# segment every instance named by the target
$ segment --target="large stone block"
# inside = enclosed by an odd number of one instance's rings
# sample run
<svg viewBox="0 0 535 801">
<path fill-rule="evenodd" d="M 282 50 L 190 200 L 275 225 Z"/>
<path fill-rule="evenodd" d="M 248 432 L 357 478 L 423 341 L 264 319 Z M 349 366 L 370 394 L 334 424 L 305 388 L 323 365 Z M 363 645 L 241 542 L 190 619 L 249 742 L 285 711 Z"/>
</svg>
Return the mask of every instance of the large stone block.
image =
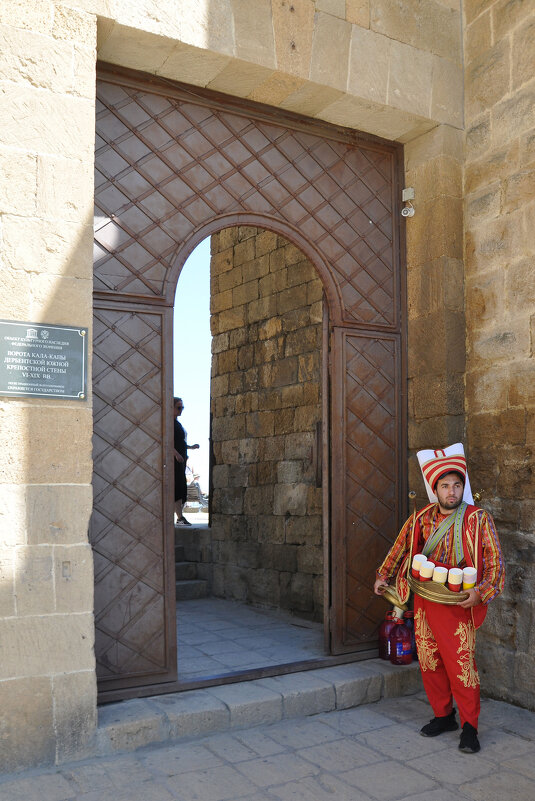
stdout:
<svg viewBox="0 0 535 801">
<path fill-rule="evenodd" d="M 496 105 L 492 110 L 492 134 L 493 142 L 496 147 L 501 147 L 509 142 L 511 137 L 511 131 L 515 131 L 516 135 L 532 130 L 535 125 L 535 88 L 532 81 L 511 96 Z"/>
<path fill-rule="evenodd" d="M 36 322 L 84 326 L 90 326 L 92 321 L 92 289 L 93 283 L 91 279 L 74 278 L 57 275 L 46 275 L 42 273 L 33 276 L 32 285 L 31 319 Z M 85 258 L 88 253 L 80 253 L 78 266 L 82 271 L 89 263 L 89 259 Z"/>
<path fill-rule="evenodd" d="M 419 204 L 418 211 L 407 226 L 407 248 L 413 265 L 421 264 L 444 256 L 461 259 L 463 255 L 463 211 L 461 198 L 439 197 L 423 203 Z"/>
<path fill-rule="evenodd" d="M 55 406 L 23 406 L 10 403 L 0 408 L 0 429 L 9 433 L 11 446 L 0 458 L 5 482 L 13 484 L 61 483 L 90 484 L 92 471 L 91 454 L 91 409 L 85 404 L 81 404 L 75 409 L 57 401 Z M 31 453 L 27 443 L 32 443 Z"/>
<path fill-rule="evenodd" d="M 51 13 L 50 0 L 37 0 L 29 5 L 25 0 L 7 0 L 7 2 L 3 2 L 0 8 L 0 23 L 42 34 L 50 34 L 53 22 L 53 16 Z"/>
<path fill-rule="evenodd" d="M 18 616 L 44 614 L 49 614 L 55 611 L 55 591 L 54 570 L 53 547 L 40 545 L 42 546 L 30 546 L 17 548 L 14 566 L 16 603 Z M 88 606 L 83 610 L 88 612 Z"/>
<path fill-rule="evenodd" d="M 375 32 L 354 26 L 352 30 L 348 82 L 348 91 L 353 95 L 381 103 L 387 103 L 388 78 L 389 80 L 391 53 L 391 40 Z"/>
<path fill-rule="evenodd" d="M 496 39 L 506 37 L 509 32 L 516 28 L 522 30 L 519 24 L 523 20 L 532 21 L 533 9 L 529 3 L 526 3 L 521 0 L 498 0 L 493 6 L 492 11 L 493 15 L 494 35 Z"/>
<path fill-rule="evenodd" d="M 502 269 L 507 264 L 524 256 L 525 251 L 524 244 L 522 213 L 518 211 L 496 219 L 481 222 L 478 226 L 473 226 L 466 232 L 465 256 L 468 276 L 474 271 L 479 272 L 483 266 L 486 271 L 493 269 Z"/>
<path fill-rule="evenodd" d="M 261 562 L 264 567 L 274 570 L 284 572 L 295 572 L 297 568 L 297 548 L 293 545 L 273 543 L 266 543 L 261 546 L 260 553 Z"/>
<path fill-rule="evenodd" d="M 241 59 L 266 66 L 275 68 L 276 64 L 273 25 L 271 10 L 271 0 L 259 0 L 253 4 L 245 0 L 231 0 L 231 4 L 233 13 L 236 42 L 236 55 Z"/>
<path fill-rule="evenodd" d="M 535 183 L 535 167 L 530 169 L 525 169 L 509 176 L 503 183 L 503 196 L 502 213 L 507 214 L 529 203 L 533 200 L 533 187 Z"/>
<path fill-rule="evenodd" d="M 513 353 L 518 358 L 530 358 L 531 342 L 530 333 L 527 325 L 521 320 L 505 321 L 495 329 L 474 331 L 472 335 L 471 346 L 471 355 L 478 363 L 481 368 L 486 363 L 490 366 L 496 365 L 499 361 L 510 362 Z"/>
<path fill-rule="evenodd" d="M 463 88 L 463 70 L 461 65 L 446 58 L 435 55 L 433 59 L 432 76 L 432 91 L 430 115 L 432 119 L 462 128 L 464 123 Z"/>
<path fill-rule="evenodd" d="M 59 308 L 62 304 L 59 294 L 58 281 L 62 281 L 61 287 L 71 296 L 77 289 L 76 279 L 92 280 L 92 241 L 93 237 L 92 226 L 86 225 L 85 219 L 78 222 L 60 221 L 56 217 L 53 221 L 6 214 L 3 220 L 3 255 L 4 265 L 15 271 L 22 279 L 22 272 L 27 271 L 35 277 L 46 274 L 38 288 L 39 297 L 35 300 L 46 305 L 55 300 Z M 91 297 L 92 285 L 81 283 L 80 287 Z M 69 192 L 64 188 L 65 203 L 68 203 Z M 86 191 L 92 192 L 92 185 L 90 181 L 86 187 Z M 39 179 L 38 198 L 42 185 Z M 53 208 L 48 213 L 53 214 Z"/>
<path fill-rule="evenodd" d="M 56 614 L 0 619 L 0 632 L 3 654 L 0 670 L 0 679 L 20 678 L 94 669 L 94 620 L 92 614 Z"/>
<path fill-rule="evenodd" d="M 524 445 L 526 438 L 526 411 L 520 407 L 513 409 L 506 409 L 499 413 L 471 414 L 469 428 L 471 445 L 479 449 L 484 448 L 490 441 L 495 445 Z"/>
<path fill-rule="evenodd" d="M 434 66 L 433 56 L 429 53 L 421 51 L 402 42 L 392 40 L 390 44 L 390 57 L 387 102 L 392 107 L 404 109 L 423 116 L 429 116 L 433 81 L 429 81 L 429 76 L 433 74 Z M 407 74 L 412 74 L 412 79 L 408 82 L 406 78 Z"/>
<path fill-rule="evenodd" d="M 302 484 L 284 485 L 276 485 L 274 489 L 274 497 L 273 510 L 274 514 L 279 515 L 291 514 L 294 515 L 305 515 L 307 511 L 308 484 Z"/>
<path fill-rule="evenodd" d="M 467 127 L 466 134 L 466 151 L 467 165 L 469 165 L 471 160 L 480 156 L 489 149 L 491 142 L 491 133 L 490 112 L 486 112 L 477 119 L 471 126 Z"/>
<path fill-rule="evenodd" d="M 468 65 L 486 51 L 490 49 L 492 42 L 492 16 L 490 8 L 488 11 L 482 14 L 474 20 L 471 24 L 466 26 L 464 39 L 465 45 L 465 63 Z"/>
<path fill-rule="evenodd" d="M 29 678 L 0 681 L 0 702 L 2 709 L 2 723 L 0 727 L 0 737 L 2 745 L 0 752 L 0 773 L 7 773 L 24 768 L 45 764 L 54 764 L 56 752 L 56 736 L 54 728 L 54 718 L 51 679 L 47 676 Z"/>
<path fill-rule="evenodd" d="M 96 681 L 94 669 L 73 673 L 66 673 L 53 676 L 52 681 L 52 691 L 54 699 L 54 725 L 57 739 L 56 752 L 56 762 L 60 764 L 85 757 L 92 751 L 97 723 L 96 689 Z"/>
<path fill-rule="evenodd" d="M 0 172 L 2 179 L 0 186 L 0 213 L 27 216 L 35 214 L 36 208 L 37 173 L 37 160 L 34 154 L 22 153 L 13 149 L 3 148 L 0 151 Z"/>
<path fill-rule="evenodd" d="M 533 43 L 535 36 L 535 20 L 532 15 L 521 27 L 514 32 L 512 47 L 512 89 L 518 88 L 533 78 Z M 517 6 L 522 5 L 517 3 Z"/>
<path fill-rule="evenodd" d="M 466 408 L 468 414 L 506 409 L 509 385 L 508 369 L 506 365 L 482 370 L 471 369 L 466 375 Z"/>
<path fill-rule="evenodd" d="M 21 148 L 31 152 L 41 153 L 46 152 L 66 157 L 75 156 L 83 160 L 92 160 L 94 147 L 94 100 L 47 91 L 38 91 L 32 87 L 15 83 L 4 83 L 0 88 L 0 100 L 3 110 L 0 120 L 0 145 Z"/>
<path fill-rule="evenodd" d="M 243 509 L 246 515 L 265 515 L 270 513 L 273 508 L 273 488 L 270 484 L 265 486 L 249 487 L 245 490 L 244 503 Z"/>
<path fill-rule="evenodd" d="M 415 48 L 446 57 L 459 62 L 461 49 L 461 31 L 459 11 L 445 6 L 439 3 L 420 4 L 415 0 L 401 0 L 395 4 L 386 0 L 374 0 L 371 9 L 370 28 L 392 39 L 404 42 L 411 45 Z"/>
<path fill-rule="evenodd" d="M 19 543 L 25 542 L 29 545 L 54 544 L 71 544 L 87 542 L 88 523 L 92 508 L 92 487 L 88 485 L 77 485 L 73 484 L 57 485 L 34 484 L 26 487 L 13 487 L 9 495 L 12 500 L 7 504 L 5 514 L 6 525 L 4 530 L 14 536 Z"/>
<path fill-rule="evenodd" d="M 468 120 L 472 120 L 480 113 L 495 106 L 509 91 L 510 75 L 510 61 L 511 55 L 509 38 L 498 40 L 492 48 L 481 53 L 468 65 L 466 72 L 467 91 L 465 109 Z"/>
<path fill-rule="evenodd" d="M 56 612 L 91 612 L 93 608 L 94 591 L 93 556 L 91 546 L 87 545 L 56 545 L 53 550 L 54 568 L 55 608 Z"/>
<path fill-rule="evenodd" d="M 346 17 L 347 21 L 362 28 L 370 28 L 370 0 L 346 0 Z"/>
<path fill-rule="evenodd" d="M 351 35 L 351 24 L 345 21 L 322 12 L 317 12 L 314 21 L 314 31 L 313 35 L 310 77 L 312 81 L 341 90 L 345 90 L 348 78 L 349 54 Z"/>
</svg>

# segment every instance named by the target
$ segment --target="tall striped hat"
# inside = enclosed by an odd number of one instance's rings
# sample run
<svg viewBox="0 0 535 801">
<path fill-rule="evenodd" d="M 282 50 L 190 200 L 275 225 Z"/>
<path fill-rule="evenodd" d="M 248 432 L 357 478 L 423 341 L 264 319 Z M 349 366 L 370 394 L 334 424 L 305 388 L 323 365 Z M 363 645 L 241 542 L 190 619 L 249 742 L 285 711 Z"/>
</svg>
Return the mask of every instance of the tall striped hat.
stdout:
<svg viewBox="0 0 535 801">
<path fill-rule="evenodd" d="M 462 443 L 457 443 L 442 449 L 418 451 L 417 455 L 430 501 L 436 502 L 435 486 L 440 477 L 450 472 L 454 471 L 463 476 L 465 483 L 463 498 L 467 503 L 474 504 L 468 478 L 466 460 Z"/>
</svg>

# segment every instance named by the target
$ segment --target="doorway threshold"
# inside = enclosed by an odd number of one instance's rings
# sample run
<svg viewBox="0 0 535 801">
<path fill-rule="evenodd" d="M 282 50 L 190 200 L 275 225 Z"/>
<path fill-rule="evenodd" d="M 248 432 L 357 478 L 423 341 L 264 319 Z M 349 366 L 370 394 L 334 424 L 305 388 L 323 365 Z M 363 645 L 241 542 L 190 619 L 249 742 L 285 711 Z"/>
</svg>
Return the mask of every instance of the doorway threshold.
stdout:
<svg viewBox="0 0 535 801">
<path fill-rule="evenodd" d="M 145 746 L 193 738 L 213 733 L 242 729 L 264 724 L 342 710 L 373 703 L 385 697 L 390 698 L 414 694 L 422 690 L 420 671 L 417 662 L 407 666 L 394 666 L 380 659 L 372 659 L 363 662 L 289 673 L 277 676 L 238 681 L 233 684 L 179 692 L 168 689 L 168 694 L 107 704 L 98 709 L 98 726 L 92 755 L 107 755 L 134 750 Z"/>
</svg>

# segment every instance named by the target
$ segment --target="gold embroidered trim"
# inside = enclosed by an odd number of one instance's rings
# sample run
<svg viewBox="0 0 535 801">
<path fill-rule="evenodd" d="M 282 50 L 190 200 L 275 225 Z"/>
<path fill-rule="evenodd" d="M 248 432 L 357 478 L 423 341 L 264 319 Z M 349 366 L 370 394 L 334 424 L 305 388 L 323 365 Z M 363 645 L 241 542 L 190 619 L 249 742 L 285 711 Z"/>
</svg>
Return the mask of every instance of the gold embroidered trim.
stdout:
<svg viewBox="0 0 535 801">
<path fill-rule="evenodd" d="M 434 657 L 438 651 L 438 647 L 428 623 L 423 609 L 418 609 L 415 616 L 415 631 L 417 644 L 419 664 L 422 671 L 435 671 L 439 661 Z"/>
<path fill-rule="evenodd" d="M 461 673 L 457 676 L 464 686 L 474 688 L 480 684 L 479 676 L 474 661 L 476 631 L 473 623 L 466 623 L 460 622 L 454 636 L 459 636 L 459 647 L 456 652 L 462 657 L 457 661 L 461 669 Z"/>
</svg>

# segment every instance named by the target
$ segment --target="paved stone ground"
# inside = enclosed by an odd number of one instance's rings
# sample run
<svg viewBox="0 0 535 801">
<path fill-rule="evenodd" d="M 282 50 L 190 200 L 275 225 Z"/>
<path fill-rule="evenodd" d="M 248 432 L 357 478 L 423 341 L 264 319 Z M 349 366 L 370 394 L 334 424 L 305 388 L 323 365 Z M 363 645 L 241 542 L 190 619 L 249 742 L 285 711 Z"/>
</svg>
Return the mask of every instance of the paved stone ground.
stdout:
<svg viewBox="0 0 535 801">
<path fill-rule="evenodd" d="M 323 625 L 298 618 L 282 611 L 258 609 L 235 601 L 210 597 L 201 599 L 180 601 L 177 606 L 178 671 L 181 681 L 191 680 L 210 675 L 220 675 L 234 671 L 323 658 L 325 654 Z"/>
<path fill-rule="evenodd" d="M 452 732 L 433 739 L 419 737 L 418 730 L 431 716 L 424 694 L 387 699 L 372 704 L 205 736 L 109 757 L 95 758 L 61 767 L 0 778 L 0 801 L 239 801 L 420 801 L 535 801 L 535 714 L 500 702 L 484 700 L 480 722 L 481 753 L 467 756 L 458 751 L 458 733 Z"/>
</svg>

